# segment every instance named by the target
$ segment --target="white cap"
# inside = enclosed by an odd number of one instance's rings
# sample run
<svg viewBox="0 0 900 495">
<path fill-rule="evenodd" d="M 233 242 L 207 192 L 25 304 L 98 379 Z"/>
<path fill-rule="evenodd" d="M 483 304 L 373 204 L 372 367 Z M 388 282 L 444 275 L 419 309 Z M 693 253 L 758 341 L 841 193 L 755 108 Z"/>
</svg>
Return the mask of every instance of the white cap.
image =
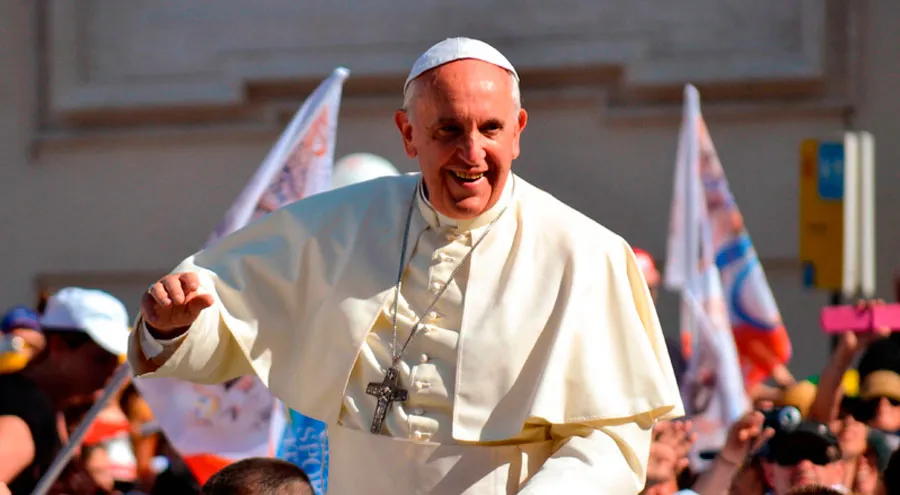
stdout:
<svg viewBox="0 0 900 495">
<path fill-rule="evenodd" d="M 432 46 L 417 59 L 404 85 L 404 94 L 411 81 L 417 78 L 425 72 L 451 62 L 463 59 L 475 59 L 489 63 L 504 69 L 513 74 L 517 81 L 519 80 L 518 74 L 507 58 L 496 49 L 483 41 L 462 37 L 446 39 Z"/>
<path fill-rule="evenodd" d="M 334 166 L 334 170 L 332 178 L 332 188 L 337 188 L 346 186 L 387 176 L 395 176 L 399 175 L 399 171 L 387 160 L 379 156 L 368 153 L 355 153 L 342 157 Z"/>
<path fill-rule="evenodd" d="M 39 321 L 44 330 L 82 331 L 88 334 L 95 343 L 117 356 L 123 355 L 127 352 L 129 331 L 129 321 L 126 308 L 117 298 L 103 291 L 71 287 L 62 289 L 49 298 L 44 312 Z"/>
</svg>

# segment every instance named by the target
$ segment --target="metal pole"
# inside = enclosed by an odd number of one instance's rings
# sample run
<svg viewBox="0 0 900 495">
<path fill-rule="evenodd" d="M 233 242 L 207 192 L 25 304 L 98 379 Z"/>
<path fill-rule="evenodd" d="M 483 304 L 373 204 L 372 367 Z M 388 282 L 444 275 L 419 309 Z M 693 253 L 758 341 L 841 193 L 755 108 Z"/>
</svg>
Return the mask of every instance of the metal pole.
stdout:
<svg viewBox="0 0 900 495">
<path fill-rule="evenodd" d="M 114 374 L 101 396 L 87 413 L 82 421 L 70 437 L 68 442 L 58 455 L 33 491 L 31 495 L 45 495 L 58 478 L 62 471 L 70 461 L 76 448 L 80 444 L 90 427 L 111 398 L 124 384 L 131 375 L 131 370 L 128 363 L 122 363 Z"/>
</svg>

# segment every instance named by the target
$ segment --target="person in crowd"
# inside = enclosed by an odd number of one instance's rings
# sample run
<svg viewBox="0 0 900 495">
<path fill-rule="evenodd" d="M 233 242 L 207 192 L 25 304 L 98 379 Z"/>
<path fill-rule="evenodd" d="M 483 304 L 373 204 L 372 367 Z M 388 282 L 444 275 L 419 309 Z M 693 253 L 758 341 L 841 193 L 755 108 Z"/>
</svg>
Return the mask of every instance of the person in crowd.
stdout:
<svg viewBox="0 0 900 495">
<path fill-rule="evenodd" d="M 131 425 L 119 406 L 118 396 L 121 391 L 110 399 L 94 420 L 82 440 L 82 445 L 86 448 L 99 448 L 104 451 L 100 454 L 103 464 L 112 477 L 115 488 L 126 492 L 136 484 L 136 464 L 130 440 Z M 101 394 L 99 390 L 94 397 L 87 396 L 69 405 L 64 414 L 71 434 L 82 422 L 84 417 Z"/>
<path fill-rule="evenodd" d="M 65 429 L 61 413 L 68 404 L 80 398 L 93 395 L 105 385 L 119 364 L 119 356 L 127 350 L 128 318 L 124 305 L 116 298 L 104 292 L 79 288 L 65 288 L 54 294 L 40 320 L 46 339 L 46 347 L 20 372 L 0 375 L 0 481 L 8 483 L 13 493 L 30 493 L 52 461 L 60 446 Z"/>
<path fill-rule="evenodd" d="M 250 458 L 233 463 L 219 471 L 207 480 L 201 490 L 201 495 L 313 495 L 313 490 L 308 477 L 302 469 L 295 465 L 285 461 L 271 458 Z"/>
<path fill-rule="evenodd" d="M 129 382 L 123 390 L 119 400 L 120 407 L 129 422 L 130 440 L 133 453 L 135 458 L 137 485 L 147 493 L 151 489 L 158 473 L 157 459 L 159 455 L 160 441 L 161 434 L 149 406 L 139 393 L 133 382 Z"/>
<path fill-rule="evenodd" d="M 872 372 L 862 379 L 860 394 L 862 401 L 860 405 L 859 417 L 873 428 L 890 433 L 900 432 L 900 373 L 890 369 L 881 369 Z"/>
<path fill-rule="evenodd" d="M 8 373 L 21 370 L 25 365 L 42 351 L 46 345 L 46 339 L 41 331 L 38 312 L 24 306 L 18 306 L 9 310 L 0 321 L 0 373 Z"/>
<path fill-rule="evenodd" d="M 768 441 L 760 453 L 762 470 L 767 486 L 773 495 L 786 495 L 790 490 L 808 486 L 822 485 L 847 490 L 843 484 L 845 466 L 840 446 L 837 438 L 824 423 L 805 420 L 795 427 L 778 431 Z"/>
<path fill-rule="evenodd" d="M 114 468 L 106 446 L 101 443 L 97 444 L 86 445 L 82 448 L 80 453 L 81 461 L 85 469 L 99 488 L 109 493 L 114 493 L 116 489 L 116 480 Z"/>
</svg>

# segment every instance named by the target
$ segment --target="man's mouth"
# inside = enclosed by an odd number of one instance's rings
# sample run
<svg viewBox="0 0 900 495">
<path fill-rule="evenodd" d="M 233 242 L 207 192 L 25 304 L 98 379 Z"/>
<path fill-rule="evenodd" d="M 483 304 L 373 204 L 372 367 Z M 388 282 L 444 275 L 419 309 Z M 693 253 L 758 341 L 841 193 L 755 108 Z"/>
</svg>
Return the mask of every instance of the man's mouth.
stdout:
<svg viewBox="0 0 900 495">
<path fill-rule="evenodd" d="M 454 171 L 450 171 L 452 175 L 464 182 L 474 182 L 484 177 L 484 173 L 470 173 Z"/>
</svg>

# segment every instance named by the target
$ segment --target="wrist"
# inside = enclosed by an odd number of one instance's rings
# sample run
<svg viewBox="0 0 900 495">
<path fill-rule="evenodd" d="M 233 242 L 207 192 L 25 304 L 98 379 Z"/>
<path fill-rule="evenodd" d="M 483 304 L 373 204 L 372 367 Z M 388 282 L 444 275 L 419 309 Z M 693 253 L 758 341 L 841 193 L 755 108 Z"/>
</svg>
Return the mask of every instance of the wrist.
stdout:
<svg viewBox="0 0 900 495">
<path fill-rule="evenodd" d="M 736 469 L 741 467 L 744 462 L 744 458 L 741 456 L 732 454 L 730 455 L 720 451 L 717 455 L 717 460 L 721 463 L 728 466 L 732 467 Z"/>
<path fill-rule="evenodd" d="M 184 334 L 189 330 L 190 326 L 179 327 L 167 330 L 162 330 L 154 327 L 145 321 L 144 325 L 150 336 L 157 340 L 168 340 L 177 338 Z"/>
</svg>

